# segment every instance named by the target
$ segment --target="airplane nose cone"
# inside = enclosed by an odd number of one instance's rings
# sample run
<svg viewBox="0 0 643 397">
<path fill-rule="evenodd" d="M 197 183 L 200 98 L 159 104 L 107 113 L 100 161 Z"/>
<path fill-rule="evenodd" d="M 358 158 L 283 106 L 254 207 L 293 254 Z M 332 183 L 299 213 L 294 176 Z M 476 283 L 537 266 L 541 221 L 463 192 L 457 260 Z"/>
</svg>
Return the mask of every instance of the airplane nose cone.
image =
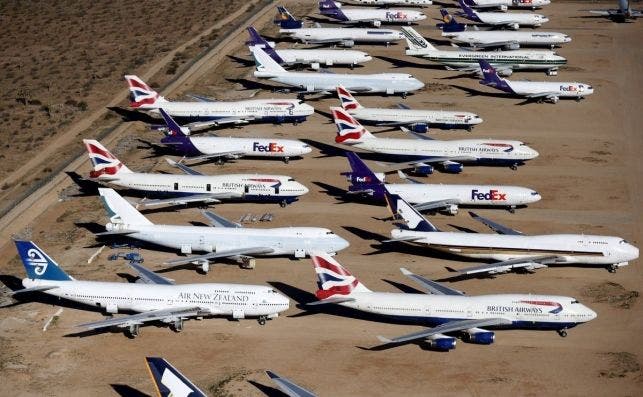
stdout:
<svg viewBox="0 0 643 397">
<path fill-rule="evenodd" d="M 540 18 L 541 23 L 545 23 L 549 22 L 549 19 L 548 18 L 543 16 L 543 17 Z"/>
<path fill-rule="evenodd" d="M 425 84 L 421 81 L 416 79 L 415 82 L 414 87 L 415 87 L 414 89 L 418 90 L 424 88 L 425 86 Z"/>
<path fill-rule="evenodd" d="M 373 59 L 372 56 L 368 55 L 366 55 L 363 57 L 364 61 L 371 61 Z"/>
<path fill-rule="evenodd" d="M 630 244 L 627 248 L 627 253 L 629 257 L 628 260 L 634 260 L 639 258 L 639 249 L 636 247 Z"/>
<path fill-rule="evenodd" d="M 572 40 L 573 39 L 569 36 L 564 36 L 564 42 L 567 43 L 571 42 Z"/>
<path fill-rule="evenodd" d="M 532 191 L 529 195 L 527 199 L 528 202 L 530 203 L 534 203 L 540 201 L 542 198 L 540 194 L 534 191 Z"/>
<path fill-rule="evenodd" d="M 480 124 L 484 121 L 482 118 L 477 115 L 475 115 L 472 119 L 470 123 L 475 125 Z"/>
<path fill-rule="evenodd" d="M 304 195 L 308 193 L 309 191 L 309 189 L 304 185 L 300 183 L 298 185 L 298 190 L 301 192 L 300 195 Z"/>
<path fill-rule="evenodd" d="M 337 236 L 338 242 L 337 240 L 336 248 L 336 252 L 337 252 L 349 247 L 350 243 L 346 240 L 341 237 Z"/>
<path fill-rule="evenodd" d="M 586 308 L 587 313 L 589 320 L 587 321 L 590 321 L 596 318 L 597 318 L 597 313 L 591 309 L 587 307 Z"/>
<path fill-rule="evenodd" d="M 312 152 L 312 148 L 308 145 L 303 145 L 300 149 L 301 154 L 307 154 L 311 152 Z"/>
</svg>

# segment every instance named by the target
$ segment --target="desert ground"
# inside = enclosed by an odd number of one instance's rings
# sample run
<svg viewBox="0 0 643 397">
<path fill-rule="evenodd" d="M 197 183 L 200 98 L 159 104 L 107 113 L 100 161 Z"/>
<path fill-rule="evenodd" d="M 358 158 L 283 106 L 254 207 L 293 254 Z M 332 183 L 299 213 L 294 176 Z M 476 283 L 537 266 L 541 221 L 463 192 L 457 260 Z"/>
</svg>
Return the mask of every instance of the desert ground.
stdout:
<svg viewBox="0 0 643 397">
<path fill-rule="evenodd" d="M 31 238 L 77 279 L 130 282 L 134 275 L 123 261 L 108 261 L 107 255 L 128 250 L 105 248 L 91 264 L 87 260 L 104 244 L 93 236 L 108 219 L 96 196 L 84 194 L 62 173 L 45 193 L 3 228 L 0 253 L 5 260 L 0 271 L 0 395 L 142 396 L 156 393 L 144 364 L 144 356 L 163 356 L 212 396 L 248 396 L 279 395 L 262 371 L 268 368 L 323 396 L 394 395 L 486 396 L 493 395 L 633 396 L 642 394 L 643 312 L 639 297 L 643 275 L 640 259 L 612 274 L 601 268 L 563 267 L 543 269 L 531 274 L 507 274 L 493 278 L 465 280 L 446 284 L 472 295 L 517 292 L 574 296 L 598 313 L 598 319 L 573 329 L 565 339 L 553 332 L 497 331 L 495 343 L 489 346 L 461 343 L 450 353 L 431 352 L 414 343 L 376 352 L 377 335 L 395 336 L 422 329 L 417 325 L 398 324 L 329 307 L 311 311 L 299 305 L 314 299 L 316 280 L 310 259 L 259 258 L 255 270 L 243 270 L 231 262 L 216 263 L 207 275 L 188 267 L 167 270 L 162 261 L 175 258 L 177 253 L 140 249 L 146 266 L 180 282 L 225 282 L 271 284 L 291 298 L 291 309 L 262 327 L 254 320 L 207 319 L 187 322 L 181 334 L 161 325 L 141 327 L 141 336 L 131 340 L 120 332 L 80 333 L 77 324 L 101 319 L 103 314 L 37 295 L 15 301 L 9 295 L 25 274 L 10 237 Z M 613 7 L 613 2 L 557 2 L 540 11 L 552 20 L 541 29 L 568 33 L 574 40 L 557 51 L 569 60 L 556 77 L 535 72 L 513 74 L 510 79 L 588 82 L 596 92 L 585 101 L 519 105 L 521 99 L 501 98 L 469 76 L 461 76 L 404 55 L 404 42 L 389 46 L 357 46 L 377 58 L 348 73 L 395 71 L 411 73 L 428 85 L 406 99 L 368 94 L 356 97 L 366 106 L 393 106 L 402 101 L 414 108 L 473 111 L 486 120 L 471 132 L 430 130 L 437 140 L 472 137 L 522 140 L 540 152 L 539 157 L 514 171 L 507 168 L 466 166 L 459 176 L 437 173 L 421 179 L 428 183 L 491 183 L 530 186 L 539 192 L 544 199 L 513 214 L 501 209 L 483 209 L 476 212 L 526 233 L 589 233 L 621 236 L 639 247 L 642 240 L 641 220 L 643 152 L 641 100 L 643 50 L 639 44 L 643 35 L 642 22 L 619 24 L 586 16 L 582 9 Z M 274 213 L 272 222 L 246 224 L 253 227 L 300 226 L 328 227 L 352 243 L 335 257 L 373 291 L 401 292 L 416 287 L 398 271 L 401 266 L 434 280 L 450 276 L 445 267 L 461 268 L 475 264 L 405 244 L 383 245 L 392 227 L 386 207 L 347 200 L 341 194 L 348 184 L 341 174 L 349 165 L 334 144 L 335 128 L 325 114 L 339 102 L 334 96 L 312 97 L 306 100 L 319 111 L 306 122 L 297 126 L 260 124 L 218 131 L 218 135 L 287 137 L 308 140 L 316 149 L 303 159 L 283 162 L 242 159 L 224 165 L 206 164 L 197 167 L 203 173 L 258 172 L 290 175 L 310 188 L 310 193 L 286 208 L 270 204 L 229 203 L 212 206 L 213 211 L 235 221 L 247 213 Z M 250 60 L 243 33 L 225 43 L 224 50 L 187 79 L 163 92 L 170 99 L 179 99 L 189 92 L 220 98 L 290 97 L 294 95 L 255 89 L 252 68 L 237 58 Z M 106 144 L 131 170 L 175 172 L 152 146 L 161 136 L 140 122 L 128 122 L 119 124 Z M 146 211 L 152 222 L 172 224 L 206 223 L 197 207 Z M 462 210 L 457 216 L 431 215 L 429 219 L 444 230 L 456 230 L 453 225 L 488 232 Z M 430 18 L 415 27 L 423 36 L 440 40 L 440 33 L 433 27 L 439 6 L 425 8 Z M 255 18 L 255 27 L 268 36 L 277 37 L 272 8 Z M 297 16 L 312 14 L 317 5 L 290 0 L 283 2 Z M 119 70 L 106 85 L 117 88 L 103 99 L 103 107 L 125 87 Z M 215 12 L 190 34 L 183 31 L 183 42 L 218 22 Z M 77 160 L 64 170 L 88 174 L 89 161 Z M 403 132 L 372 127 L 380 136 L 401 137 Z M 2 144 L 0 154 L 17 159 L 14 146 Z M 67 145 L 80 152 L 80 138 Z M 56 319 L 43 331 L 44 325 L 57 313 Z M 8 104 L 2 112 L 14 117 Z M 144 74 L 144 64 L 134 70 Z M 386 180 L 399 181 L 395 173 Z M 183 44 L 177 37 L 173 48 Z M 102 102 L 92 104 L 98 112 Z"/>
</svg>

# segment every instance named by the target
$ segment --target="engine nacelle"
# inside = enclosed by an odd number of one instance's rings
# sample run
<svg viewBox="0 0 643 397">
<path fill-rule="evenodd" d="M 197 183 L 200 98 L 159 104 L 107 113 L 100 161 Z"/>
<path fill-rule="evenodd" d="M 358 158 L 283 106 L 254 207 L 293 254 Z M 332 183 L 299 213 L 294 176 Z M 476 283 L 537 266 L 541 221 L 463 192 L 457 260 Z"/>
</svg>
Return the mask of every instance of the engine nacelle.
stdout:
<svg viewBox="0 0 643 397">
<path fill-rule="evenodd" d="M 441 337 L 432 338 L 427 340 L 427 343 L 430 349 L 444 351 L 453 350 L 456 346 L 456 338 L 443 336 Z"/>
<path fill-rule="evenodd" d="M 245 314 L 243 310 L 233 310 L 232 313 L 232 318 L 235 319 L 241 319 L 245 318 Z"/>
<path fill-rule="evenodd" d="M 432 174 L 434 170 L 434 167 L 430 165 L 418 165 L 413 169 L 413 173 L 417 175 L 421 175 L 424 176 Z"/>
<path fill-rule="evenodd" d="M 315 89 L 314 85 L 307 85 L 306 87 L 306 91 L 309 92 L 314 92 L 315 90 Z"/>
<path fill-rule="evenodd" d="M 520 45 L 517 43 L 511 43 L 504 46 L 504 48 L 508 50 L 516 50 L 520 48 Z"/>
<path fill-rule="evenodd" d="M 491 331 L 481 331 L 479 332 L 469 332 L 465 333 L 465 341 L 469 343 L 478 344 L 488 345 L 493 343 L 495 339 L 495 333 Z"/>
<path fill-rule="evenodd" d="M 500 11 L 505 12 L 509 9 L 508 8 L 507 5 L 500 5 L 499 8 Z"/>
<path fill-rule="evenodd" d="M 118 313 L 118 308 L 116 304 L 114 303 L 107 303 L 105 306 L 105 310 L 107 313 L 114 314 Z"/>
<path fill-rule="evenodd" d="M 320 68 L 320 63 L 316 62 L 314 62 L 310 64 L 311 69 L 315 70 L 319 70 Z"/>
<path fill-rule="evenodd" d="M 354 46 L 355 44 L 354 40 L 342 40 L 341 43 L 341 45 L 345 47 L 349 47 L 349 48 Z"/>
<path fill-rule="evenodd" d="M 450 173 L 458 173 L 462 172 L 464 166 L 460 163 L 451 161 L 447 161 L 442 164 L 442 165 L 445 172 Z"/>
<path fill-rule="evenodd" d="M 458 212 L 458 205 L 454 204 L 448 204 L 443 211 L 449 214 L 450 215 L 456 215 Z"/>
<path fill-rule="evenodd" d="M 426 133 L 429 131 L 429 127 L 428 124 L 424 123 L 415 123 L 410 125 L 410 129 L 415 132 L 420 133 Z"/>
<path fill-rule="evenodd" d="M 372 20 L 372 25 L 375 27 L 379 28 L 381 25 L 381 21 L 377 20 L 373 21 Z"/>
<path fill-rule="evenodd" d="M 513 30 L 517 30 L 519 29 L 519 25 L 518 23 L 514 23 L 509 25 L 509 28 Z"/>
</svg>

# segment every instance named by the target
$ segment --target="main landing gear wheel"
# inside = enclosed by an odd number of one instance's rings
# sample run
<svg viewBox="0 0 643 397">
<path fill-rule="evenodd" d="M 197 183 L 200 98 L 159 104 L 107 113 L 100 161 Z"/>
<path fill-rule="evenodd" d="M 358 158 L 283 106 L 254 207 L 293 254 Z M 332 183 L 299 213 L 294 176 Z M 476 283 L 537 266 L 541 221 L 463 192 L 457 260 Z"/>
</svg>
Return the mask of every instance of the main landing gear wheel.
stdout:
<svg viewBox="0 0 643 397">
<path fill-rule="evenodd" d="M 283 160 L 285 164 L 288 164 L 289 162 L 289 157 L 285 157 Z"/>
<path fill-rule="evenodd" d="M 279 204 L 281 208 L 285 208 L 286 207 L 288 203 L 284 200 L 285 201 L 281 201 Z"/>
<path fill-rule="evenodd" d="M 515 164 L 512 164 L 510 167 L 511 170 L 516 171 L 518 168 L 519 167 Z"/>
<path fill-rule="evenodd" d="M 128 333 L 131 338 L 136 338 L 138 335 L 139 337 L 139 331 L 140 325 L 138 324 L 133 324 L 128 327 Z"/>
<path fill-rule="evenodd" d="M 617 269 L 617 266 L 613 265 L 611 265 L 607 268 L 608 272 L 612 273 L 616 273 Z"/>
<path fill-rule="evenodd" d="M 402 98 L 405 99 L 407 98 L 407 93 L 405 92 L 402 93 Z"/>
<path fill-rule="evenodd" d="M 558 332 L 558 334 L 562 337 L 566 337 L 567 335 L 567 331 L 564 329 L 556 331 Z"/>
<path fill-rule="evenodd" d="M 515 214 L 515 207 L 510 207 L 509 206 L 508 211 L 513 214 L 514 212 Z"/>
<path fill-rule="evenodd" d="M 267 318 L 266 316 L 260 316 L 258 319 L 258 320 L 259 325 L 263 325 L 262 326 L 266 324 Z"/>
</svg>

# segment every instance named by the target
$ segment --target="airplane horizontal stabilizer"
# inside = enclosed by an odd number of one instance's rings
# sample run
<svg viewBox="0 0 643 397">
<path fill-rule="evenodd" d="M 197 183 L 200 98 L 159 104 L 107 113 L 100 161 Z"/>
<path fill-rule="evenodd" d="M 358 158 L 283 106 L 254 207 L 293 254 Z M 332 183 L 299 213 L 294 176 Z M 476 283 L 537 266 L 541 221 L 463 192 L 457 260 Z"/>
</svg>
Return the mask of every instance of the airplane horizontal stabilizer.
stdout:
<svg viewBox="0 0 643 397">
<path fill-rule="evenodd" d="M 15 296 L 21 294 L 31 293 L 36 292 L 42 292 L 47 291 L 53 289 L 59 288 L 59 286 L 36 286 L 34 287 L 26 288 L 19 290 L 13 291 L 10 296 Z"/>
</svg>

